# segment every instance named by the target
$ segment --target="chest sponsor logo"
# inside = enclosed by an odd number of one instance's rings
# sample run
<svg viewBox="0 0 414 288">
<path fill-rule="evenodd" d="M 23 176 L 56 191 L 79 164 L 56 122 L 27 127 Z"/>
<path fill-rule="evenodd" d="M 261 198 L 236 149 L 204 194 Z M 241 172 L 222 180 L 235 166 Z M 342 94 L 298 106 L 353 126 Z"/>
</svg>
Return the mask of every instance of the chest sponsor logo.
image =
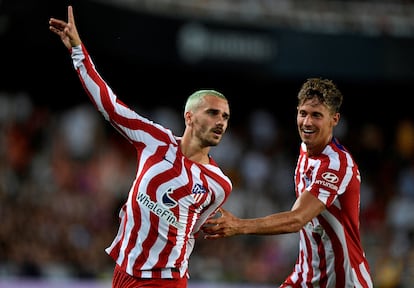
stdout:
<svg viewBox="0 0 414 288">
<path fill-rule="evenodd" d="M 149 209 L 153 213 L 161 219 L 167 222 L 175 227 L 179 229 L 183 229 L 184 225 L 178 221 L 177 217 L 174 214 L 170 209 L 174 207 L 178 204 L 170 195 L 174 189 L 170 188 L 162 195 L 162 204 L 151 200 L 151 198 L 146 194 L 142 193 L 138 193 L 136 200 L 143 206 Z"/>
<path fill-rule="evenodd" d="M 174 191 L 172 190 L 174 189 L 170 188 L 163 194 L 162 198 L 162 202 L 164 205 L 165 206 L 171 208 L 175 207 L 177 204 L 177 202 L 169 195 Z"/>
</svg>

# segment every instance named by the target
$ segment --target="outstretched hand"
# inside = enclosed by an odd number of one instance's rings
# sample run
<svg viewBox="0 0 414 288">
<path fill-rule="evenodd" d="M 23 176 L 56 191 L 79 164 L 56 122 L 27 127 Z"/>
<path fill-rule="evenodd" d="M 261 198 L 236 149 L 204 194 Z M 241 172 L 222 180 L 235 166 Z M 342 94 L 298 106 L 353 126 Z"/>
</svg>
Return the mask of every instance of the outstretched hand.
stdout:
<svg viewBox="0 0 414 288">
<path fill-rule="evenodd" d="M 77 46 L 81 44 L 81 40 L 77 31 L 74 18 L 72 6 L 68 5 L 68 18 L 67 22 L 59 19 L 54 18 L 50 18 L 49 23 L 49 30 L 53 32 L 58 35 L 65 46 L 69 49 L 73 47 Z"/>
<path fill-rule="evenodd" d="M 217 218 L 214 218 L 215 214 L 205 222 L 205 223 L 201 229 L 206 235 L 203 237 L 206 239 L 215 239 L 227 237 L 240 234 L 240 229 L 241 220 L 228 211 L 220 207 L 217 212 L 221 214 L 221 216 Z"/>
</svg>

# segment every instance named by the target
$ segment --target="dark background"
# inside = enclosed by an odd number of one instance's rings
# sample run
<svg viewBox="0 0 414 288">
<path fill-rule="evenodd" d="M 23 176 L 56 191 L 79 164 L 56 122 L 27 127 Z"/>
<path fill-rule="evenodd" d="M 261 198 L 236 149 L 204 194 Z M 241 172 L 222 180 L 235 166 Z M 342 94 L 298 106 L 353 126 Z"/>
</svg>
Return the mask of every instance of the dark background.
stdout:
<svg viewBox="0 0 414 288">
<path fill-rule="evenodd" d="M 367 36 L 352 34 L 331 35 L 310 33 L 273 27 L 259 27 L 203 21 L 195 19 L 152 15 L 106 5 L 91 1 L 41 1 L 7 0 L 1 2 L 1 23 L 0 45 L 2 73 L 0 87 L 3 91 L 28 91 L 35 103 L 61 109 L 86 100 L 70 61 L 68 53 L 58 38 L 48 30 L 48 20 L 51 16 L 66 19 L 66 6 L 72 3 L 79 32 L 101 74 L 124 101 L 132 105 L 137 104 L 150 107 L 156 105 L 173 105 L 180 109 L 186 97 L 194 90 L 200 88 L 214 88 L 220 90 L 230 99 L 233 110 L 233 119 L 243 119 L 243 114 L 253 107 L 266 107 L 283 117 L 291 117 L 295 107 L 295 96 L 302 82 L 308 77 L 325 77 L 333 79 L 345 95 L 343 111 L 358 120 L 363 119 L 378 121 L 384 125 L 392 125 L 395 118 L 412 113 L 408 104 L 411 94 L 411 83 L 414 78 L 414 38 L 397 38 L 383 35 Z M 207 56 L 192 63 L 183 59 L 178 50 L 178 37 L 180 29 L 188 23 L 196 23 L 217 34 L 234 33 L 239 35 L 264 36 L 274 45 L 275 52 L 267 58 L 254 61 L 247 59 L 233 59 Z"/>
<path fill-rule="evenodd" d="M 389 206 L 399 197 L 401 186 L 399 179 L 412 179 L 409 173 L 413 161 L 410 129 L 413 122 L 411 84 L 414 79 L 414 36 L 394 37 L 385 31 L 370 35 L 353 32 L 329 33 L 302 30 L 297 27 L 266 26 L 234 21 L 216 21 L 172 14 L 157 15 L 136 10 L 118 8 L 89 0 L 70 1 L 34 0 L 0 0 L 0 115 L 7 115 L 2 103 L 15 102 L 6 97 L 18 97 L 21 92 L 28 95 L 37 108 L 33 123 L 30 118 L 18 124 L 18 111 L 12 111 L 10 119 L 0 119 L 1 133 L 8 142 L 0 147 L 0 177 L 0 211 L 9 211 L 0 230 L 0 267 L 5 264 L 22 269 L 21 275 L 40 275 L 42 253 L 54 251 L 51 255 L 63 261 L 81 277 L 99 276 L 102 268 L 90 267 L 90 263 L 101 264 L 108 259 L 102 251 L 111 239 L 117 227 L 111 218 L 102 217 L 100 233 L 89 231 L 96 242 L 81 250 L 76 243 L 54 241 L 52 247 L 45 247 L 42 230 L 52 217 L 52 231 L 62 227 L 61 240 L 78 221 L 76 212 L 67 219 L 65 213 L 53 213 L 42 206 L 61 204 L 61 195 L 68 197 L 95 190 L 80 185 L 101 162 L 96 162 L 96 155 L 117 143 L 125 165 L 133 161 L 118 134 L 109 124 L 107 137 L 95 137 L 99 143 L 88 157 L 80 159 L 60 150 L 62 120 L 72 108 L 89 101 L 72 65 L 69 53 L 59 39 L 48 28 L 49 17 L 66 19 L 67 5 L 73 4 L 78 30 L 100 73 L 122 100 L 129 105 L 147 111 L 164 105 L 182 110 L 185 99 L 195 90 L 202 88 L 214 88 L 224 93 L 231 102 L 230 128 L 238 129 L 234 147 L 241 146 L 245 149 L 235 163 L 233 178 L 242 188 L 243 200 L 256 192 L 261 194 L 253 200 L 271 199 L 272 209 L 280 209 L 280 202 L 289 201 L 285 194 L 279 194 L 279 179 L 294 169 L 283 167 L 270 175 L 266 191 L 244 187 L 241 169 L 246 157 L 255 152 L 253 132 L 261 122 L 251 129 L 248 117 L 263 108 L 271 112 L 279 126 L 275 132 L 278 141 L 269 154 L 260 153 L 273 160 L 296 155 L 299 138 L 296 132 L 296 94 L 307 77 L 325 77 L 334 80 L 344 95 L 342 114 L 348 129 L 341 142 L 351 149 L 365 178 L 364 195 L 367 204 L 362 211 L 362 233 L 375 278 L 387 277 L 390 268 L 399 269 L 388 253 L 401 249 L 397 259 L 405 267 L 414 267 L 411 259 L 412 245 L 405 250 L 399 241 L 407 239 L 407 243 L 412 243 L 413 227 L 403 231 L 399 227 L 385 224 L 401 207 L 388 211 Z M 221 259 L 228 281 L 261 277 L 266 267 L 271 267 L 269 279 L 283 278 L 292 267 L 285 258 L 275 257 L 264 238 L 245 237 L 217 242 L 214 247 L 200 240 L 196 263 L 209 264 L 205 259 Z M 404 155 L 396 143 L 406 132 L 409 155 Z M 87 211 L 82 228 L 95 223 L 94 214 Z M 81 202 L 95 203 L 95 194 L 82 194 Z M 201 266 L 199 277 L 209 270 L 215 271 L 216 265 L 209 267 Z M 108 167 L 118 163 L 111 158 L 106 158 Z M 116 218 L 117 208 L 104 215 Z M 253 213 L 252 203 L 247 202 L 246 212 Z M 411 270 L 407 270 L 400 278 L 414 275 Z M 14 194 L 20 195 L 24 201 L 15 201 Z M 51 170 L 59 177 L 46 177 Z M 277 252 L 286 251 L 272 243 Z M 409 119 L 407 128 L 403 129 L 404 119 Z M 29 260 L 29 270 L 21 260 Z M 10 153 L 17 159 L 17 165 L 11 160 Z M 47 190 L 55 192 L 49 200 Z M 256 269 L 255 265 L 262 264 L 263 271 Z M 124 188 L 118 182 L 113 186 Z M 410 277 L 405 283 L 414 283 Z M 45 203 L 37 202 L 42 196 Z M 259 258 L 256 251 L 263 251 Z M 53 166 L 56 160 L 61 166 Z M 108 266 L 112 272 L 112 261 Z"/>
</svg>

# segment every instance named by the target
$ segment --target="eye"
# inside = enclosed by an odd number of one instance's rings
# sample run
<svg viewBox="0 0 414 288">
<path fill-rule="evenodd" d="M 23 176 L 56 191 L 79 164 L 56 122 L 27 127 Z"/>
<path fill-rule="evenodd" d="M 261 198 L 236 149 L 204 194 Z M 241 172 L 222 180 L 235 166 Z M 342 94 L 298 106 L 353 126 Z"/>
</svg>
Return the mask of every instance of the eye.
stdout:
<svg viewBox="0 0 414 288">
<path fill-rule="evenodd" d="M 298 115 L 302 117 L 306 117 L 306 112 L 301 110 L 301 111 L 298 112 Z"/>
<path fill-rule="evenodd" d="M 311 116 L 314 118 L 318 118 L 318 119 L 323 117 L 324 116 L 320 113 L 315 113 Z"/>
<path fill-rule="evenodd" d="M 207 113 L 214 116 L 217 115 L 218 115 L 219 111 L 214 109 L 211 109 L 207 110 Z"/>
</svg>

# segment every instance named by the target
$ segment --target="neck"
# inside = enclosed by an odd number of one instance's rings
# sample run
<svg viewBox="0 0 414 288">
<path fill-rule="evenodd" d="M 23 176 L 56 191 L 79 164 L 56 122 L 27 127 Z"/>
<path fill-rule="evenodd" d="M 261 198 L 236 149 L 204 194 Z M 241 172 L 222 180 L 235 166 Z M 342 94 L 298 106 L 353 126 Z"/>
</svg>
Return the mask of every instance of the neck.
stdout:
<svg viewBox="0 0 414 288">
<path fill-rule="evenodd" d="M 311 157 L 314 156 L 321 154 L 322 152 L 325 148 L 332 140 L 332 136 L 330 136 L 327 142 L 326 142 L 322 145 L 309 145 L 305 143 L 307 148 L 306 147 L 307 153 L 307 155 Z"/>
<path fill-rule="evenodd" d="M 201 147 L 198 143 L 194 141 L 194 138 L 190 139 L 183 137 L 180 143 L 180 146 L 181 152 L 184 156 L 192 161 L 202 164 L 208 164 L 209 162 L 209 152 L 211 147 Z"/>
</svg>

